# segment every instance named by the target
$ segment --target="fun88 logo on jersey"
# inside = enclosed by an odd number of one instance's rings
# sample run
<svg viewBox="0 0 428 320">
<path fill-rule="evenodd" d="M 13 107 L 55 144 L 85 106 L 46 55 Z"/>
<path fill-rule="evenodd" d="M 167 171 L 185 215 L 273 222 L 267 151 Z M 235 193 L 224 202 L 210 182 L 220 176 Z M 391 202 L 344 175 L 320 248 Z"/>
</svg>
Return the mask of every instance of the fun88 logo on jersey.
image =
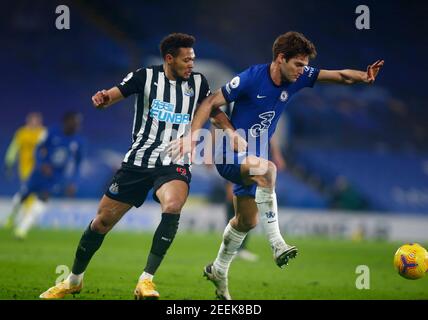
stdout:
<svg viewBox="0 0 428 320">
<path fill-rule="evenodd" d="M 174 113 L 175 108 L 174 104 L 166 102 L 156 99 L 154 99 L 152 103 L 150 112 L 150 116 L 158 120 L 175 124 L 188 124 L 189 122 L 190 115 L 188 114 Z"/>
</svg>

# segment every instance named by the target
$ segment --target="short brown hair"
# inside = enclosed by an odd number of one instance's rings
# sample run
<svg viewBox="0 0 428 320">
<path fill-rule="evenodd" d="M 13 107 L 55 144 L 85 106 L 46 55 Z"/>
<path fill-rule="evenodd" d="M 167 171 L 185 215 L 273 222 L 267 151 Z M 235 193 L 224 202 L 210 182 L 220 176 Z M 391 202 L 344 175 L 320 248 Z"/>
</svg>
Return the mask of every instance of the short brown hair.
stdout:
<svg viewBox="0 0 428 320">
<path fill-rule="evenodd" d="M 287 61 L 288 60 L 298 55 L 303 55 L 307 56 L 311 59 L 315 58 L 317 53 L 314 44 L 309 40 L 302 34 L 294 31 L 290 31 L 277 37 L 273 45 L 272 51 L 273 53 L 273 60 L 275 60 L 280 53 L 283 53 Z"/>
<path fill-rule="evenodd" d="M 187 34 L 181 33 L 173 33 L 163 38 L 160 44 L 160 52 L 163 59 L 167 54 L 171 54 L 175 58 L 178 54 L 180 48 L 192 48 L 195 41 L 195 38 L 192 36 Z"/>
</svg>

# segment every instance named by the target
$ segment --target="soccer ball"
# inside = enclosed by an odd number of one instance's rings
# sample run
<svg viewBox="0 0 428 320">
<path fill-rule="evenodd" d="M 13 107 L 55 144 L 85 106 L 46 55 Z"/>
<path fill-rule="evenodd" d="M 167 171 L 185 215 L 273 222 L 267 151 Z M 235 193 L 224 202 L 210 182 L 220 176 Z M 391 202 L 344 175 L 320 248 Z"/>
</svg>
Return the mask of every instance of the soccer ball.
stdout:
<svg viewBox="0 0 428 320">
<path fill-rule="evenodd" d="M 394 258 L 394 265 L 399 274 L 404 278 L 413 280 L 422 278 L 428 270 L 428 254 L 427 250 L 420 245 L 416 243 L 410 243 L 402 246 L 396 251 Z"/>
</svg>

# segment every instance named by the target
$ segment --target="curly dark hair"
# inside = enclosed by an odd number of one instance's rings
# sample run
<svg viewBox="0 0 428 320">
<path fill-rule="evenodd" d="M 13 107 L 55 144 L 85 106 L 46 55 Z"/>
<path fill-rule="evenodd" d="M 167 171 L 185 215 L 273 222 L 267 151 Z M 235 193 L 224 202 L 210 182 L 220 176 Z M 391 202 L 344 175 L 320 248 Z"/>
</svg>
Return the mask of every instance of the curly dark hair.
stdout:
<svg viewBox="0 0 428 320">
<path fill-rule="evenodd" d="M 178 54 L 180 48 L 192 48 L 195 41 L 195 38 L 192 36 L 187 34 L 181 33 L 172 33 L 167 36 L 161 41 L 160 46 L 160 52 L 163 59 L 167 54 L 171 54 L 175 58 Z"/>
<path fill-rule="evenodd" d="M 273 45 L 272 51 L 273 53 L 273 60 L 275 60 L 280 53 L 283 53 L 287 61 L 288 60 L 298 55 L 302 55 L 307 56 L 311 59 L 315 58 L 317 53 L 314 44 L 309 40 L 302 34 L 294 31 L 290 31 L 277 37 Z"/>
</svg>

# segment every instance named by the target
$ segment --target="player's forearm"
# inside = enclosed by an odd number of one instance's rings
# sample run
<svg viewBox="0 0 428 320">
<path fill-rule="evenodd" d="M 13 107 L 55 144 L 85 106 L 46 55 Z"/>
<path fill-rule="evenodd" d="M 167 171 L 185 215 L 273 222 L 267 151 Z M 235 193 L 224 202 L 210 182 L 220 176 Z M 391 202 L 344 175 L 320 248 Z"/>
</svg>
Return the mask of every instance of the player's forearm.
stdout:
<svg viewBox="0 0 428 320">
<path fill-rule="evenodd" d="M 219 108 L 215 108 L 210 115 L 210 119 L 212 124 L 217 128 L 224 130 L 227 135 L 232 139 L 236 136 L 236 130 L 233 125 L 230 121 L 229 117 Z"/>
<path fill-rule="evenodd" d="M 200 129 L 202 128 L 209 118 L 211 113 L 216 109 L 214 102 L 213 95 L 208 97 L 201 103 L 201 104 L 197 110 L 194 117 L 192 121 L 191 129 L 192 135 L 193 135 L 197 136 Z"/>
<path fill-rule="evenodd" d="M 226 104 L 226 101 L 221 90 L 218 90 L 213 94 L 204 99 L 198 108 L 194 117 L 192 121 L 191 129 L 192 135 L 192 141 L 197 141 L 198 135 L 199 135 L 199 131 L 207 121 L 214 110 L 218 109 L 221 106 Z"/>
<path fill-rule="evenodd" d="M 112 89 L 106 90 L 98 91 L 92 98 L 93 105 L 98 109 L 102 109 L 106 108 L 123 99 L 124 98 L 121 92 L 118 87 L 113 87 Z"/>
<path fill-rule="evenodd" d="M 111 106 L 111 105 L 116 103 L 124 98 L 122 94 L 118 88 L 116 87 L 110 88 L 107 92 L 109 96 L 109 101 L 106 106 L 106 107 Z"/>
<path fill-rule="evenodd" d="M 339 72 L 341 79 L 341 83 L 346 84 L 367 83 L 368 83 L 368 79 L 367 72 L 357 70 L 345 69 L 344 70 L 340 70 Z"/>
<path fill-rule="evenodd" d="M 200 130 L 204 125 L 207 121 L 211 112 L 211 106 L 207 105 L 203 106 L 202 104 L 198 109 L 193 120 L 192 121 L 191 129 L 192 141 L 197 141 L 197 139 L 199 135 Z"/>
<path fill-rule="evenodd" d="M 234 130 L 234 128 L 228 117 L 223 111 L 218 108 L 213 110 L 210 115 L 210 120 L 213 125 L 218 128 L 224 130 L 229 129 Z"/>
</svg>

